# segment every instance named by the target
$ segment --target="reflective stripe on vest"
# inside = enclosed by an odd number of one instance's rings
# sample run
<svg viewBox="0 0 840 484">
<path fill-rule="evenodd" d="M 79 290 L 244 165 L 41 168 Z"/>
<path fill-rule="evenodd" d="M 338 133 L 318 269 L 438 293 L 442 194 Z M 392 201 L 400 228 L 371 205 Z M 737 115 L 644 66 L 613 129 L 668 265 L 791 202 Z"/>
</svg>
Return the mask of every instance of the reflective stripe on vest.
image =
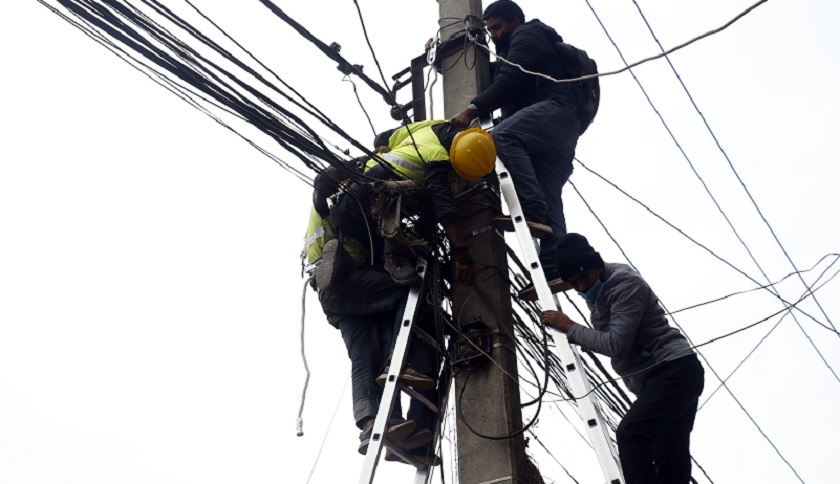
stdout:
<svg viewBox="0 0 840 484">
<path fill-rule="evenodd" d="M 323 237 L 332 238 L 336 238 L 338 234 L 332 226 L 322 226 L 315 229 L 313 233 L 307 241 L 304 249 L 304 253 L 307 253 L 309 249 L 318 239 Z"/>
<path fill-rule="evenodd" d="M 409 171 L 414 174 L 422 177 L 424 173 L 424 169 L 420 166 L 414 164 L 398 155 L 391 153 L 385 153 L 380 155 L 384 159 L 390 164 L 404 169 Z"/>
</svg>

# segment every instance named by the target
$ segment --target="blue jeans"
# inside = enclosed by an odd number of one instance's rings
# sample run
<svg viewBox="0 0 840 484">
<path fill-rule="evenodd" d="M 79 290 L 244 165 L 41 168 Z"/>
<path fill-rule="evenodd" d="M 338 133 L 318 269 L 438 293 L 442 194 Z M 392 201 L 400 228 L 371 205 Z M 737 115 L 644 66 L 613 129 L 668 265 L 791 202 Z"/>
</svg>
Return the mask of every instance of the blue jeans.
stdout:
<svg viewBox="0 0 840 484">
<path fill-rule="evenodd" d="M 363 420 L 375 417 L 378 411 L 383 390 L 374 380 L 380 375 L 385 367 L 394 336 L 393 331 L 396 312 L 371 315 L 341 315 L 339 327 L 351 362 L 351 369 L 353 412 L 356 424 L 361 430 Z M 399 397 L 395 401 L 391 415 L 392 420 L 402 415 Z"/>
<path fill-rule="evenodd" d="M 364 418 L 375 418 L 380 404 L 382 389 L 375 381 L 387 364 L 394 341 L 394 327 L 401 315 L 409 287 L 396 285 L 388 274 L 370 269 L 359 269 L 343 274 L 334 286 L 320 294 L 320 302 L 329 322 L 340 329 L 351 363 L 351 375 L 354 418 L 359 429 Z M 401 416 L 401 405 L 397 399 L 391 415 L 392 419 Z"/>
<path fill-rule="evenodd" d="M 575 109 L 567 104 L 549 99 L 524 108 L 507 118 L 494 128 L 492 134 L 498 155 L 509 171 L 525 215 L 526 219 L 549 224 L 554 232 L 553 236 L 542 240 L 539 258 L 548 276 L 556 271 L 556 247 L 559 238 L 567 233 L 562 202 L 562 188 L 574 170 L 572 165 L 579 131 L 579 123 Z"/>
<path fill-rule="evenodd" d="M 406 365 L 418 372 L 437 380 L 440 366 L 440 359 L 437 350 L 416 336 L 412 335 L 409 345 Z M 407 418 L 416 422 L 416 431 L 427 429 L 434 433 L 437 416 L 423 404 L 412 398 L 409 407 Z M 437 331 L 433 311 L 425 311 L 421 308 L 415 320 L 415 325 L 424 331 L 433 338 L 437 338 Z M 440 405 L 440 395 L 438 389 L 417 392 L 422 396 L 435 404 Z M 398 311 L 398 319 L 393 329 L 394 335 L 394 344 L 401 325 L 404 305 Z"/>
</svg>

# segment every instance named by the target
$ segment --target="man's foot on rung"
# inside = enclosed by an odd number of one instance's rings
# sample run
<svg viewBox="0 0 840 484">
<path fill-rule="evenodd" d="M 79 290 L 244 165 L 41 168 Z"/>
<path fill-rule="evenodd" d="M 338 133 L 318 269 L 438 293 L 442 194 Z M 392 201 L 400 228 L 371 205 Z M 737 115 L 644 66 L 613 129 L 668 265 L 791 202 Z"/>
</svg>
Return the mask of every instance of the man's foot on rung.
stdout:
<svg viewBox="0 0 840 484">
<path fill-rule="evenodd" d="M 433 389 L 435 386 L 435 380 L 423 374 L 416 371 L 409 367 L 405 367 L 400 376 L 400 381 L 418 391 L 424 391 Z M 387 366 L 383 373 L 378 376 L 375 381 L 381 386 L 384 386 L 387 380 L 389 369 Z"/>
<path fill-rule="evenodd" d="M 434 453 L 428 454 L 413 454 L 409 453 L 410 457 L 422 465 L 433 467 L 441 464 L 441 458 Z M 399 462 L 410 465 L 413 463 L 405 461 L 395 453 L 388 449 L 387 448 L 384 460 L 394 462 Z"/>
<path fill-rule="evenodd" d="M 412 436 L 416 427 L 416 423 L 412 420 L 401 420 L 393 419 L 388 422 L 385 437 L 388 441 L 398 444 L 402 443 L 407 437 Z M 369 445 L 372 433 L 373 422 L 372 420 L 369 426 L 362 430 L 360 437 L 360 444 L 358 450 L 360 454 L 365 455 Z"/>
<path fill-rule="evenodd" d="M 428 429 L 421 429 L 402 441 L 399 447 L 406 451 L 415 449 L 427 445 L 432 440 L 433 436 L 432 432 Z"/>
<path fill-rule="evenodd" d="M 526 220 L 526 224 L 528 227 L 532 237 L 537 238 L 545 238 L 553 235 L 553 229 L 549 226 L 542 223 Z M 493 219 L 494 226 L 504 231 L 509 232 L 515 231 L 513 220 L 511 216 L 500 216 Z"/>
<path fill-rule="evenodd" d="M 518 298 L 523 301 L 529 302 L 538 301 L 538 295 L 533 282 L 521 290 L 518 294 Z M 573 288 L 573 287 L 559 278 L 548 281 L 551 292 L 554 293 L 563 292 Z"/>
</svg>

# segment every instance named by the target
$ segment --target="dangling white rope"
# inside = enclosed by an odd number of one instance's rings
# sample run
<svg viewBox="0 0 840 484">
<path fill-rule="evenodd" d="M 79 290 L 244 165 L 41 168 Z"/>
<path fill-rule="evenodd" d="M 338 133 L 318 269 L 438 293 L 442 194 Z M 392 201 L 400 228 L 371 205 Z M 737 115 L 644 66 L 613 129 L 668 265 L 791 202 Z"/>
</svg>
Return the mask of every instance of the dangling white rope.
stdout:
<svg viewBox="0 0 840 484">
<path fill-rule="evenodd" d="M 303 285 L 302 300 L 301 333 L 301 354 L 306 374 L 297 421 L 297 436 L 299 437 L 304 435 L 303 428 L 303 421 L 302 417 L 308 385 L 310 377 L 310 373 L 305 354 L 304 324 L 305 318 L 305 303 L 307 286 L 314 276 L 311 276 L 305 280 Z"/>
</svg>

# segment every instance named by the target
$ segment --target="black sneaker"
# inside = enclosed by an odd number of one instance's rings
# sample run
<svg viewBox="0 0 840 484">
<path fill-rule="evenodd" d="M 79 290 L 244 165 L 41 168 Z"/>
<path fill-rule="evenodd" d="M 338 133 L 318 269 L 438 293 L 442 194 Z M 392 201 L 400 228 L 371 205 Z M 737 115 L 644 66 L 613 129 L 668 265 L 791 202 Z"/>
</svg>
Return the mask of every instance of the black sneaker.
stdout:
<svg viewBox="0 0 840 484">
<path fill-rule="evenodd" d="M 518 293 L 518 298 L 523 301 L 529 302 L 538 301 L 538 295 L 533 283 L 530 283 Z M 572 286 L 558 277 L 547 282 L 552 293 L 563 292 L 572 289 Z"/>
<path fill-rule="evenodd" d="M 532 237 L 537 238 L 545 238 L 553 235 L 553 229 L 546 224 L 534 221 L 525 221 L 530 231 Z M 515 231 L 513 220 L 511 216 L 502 216 L 493 218 L 493 225 L 502 230 L 507 232 L 511 232 Z"/>
</svg>

